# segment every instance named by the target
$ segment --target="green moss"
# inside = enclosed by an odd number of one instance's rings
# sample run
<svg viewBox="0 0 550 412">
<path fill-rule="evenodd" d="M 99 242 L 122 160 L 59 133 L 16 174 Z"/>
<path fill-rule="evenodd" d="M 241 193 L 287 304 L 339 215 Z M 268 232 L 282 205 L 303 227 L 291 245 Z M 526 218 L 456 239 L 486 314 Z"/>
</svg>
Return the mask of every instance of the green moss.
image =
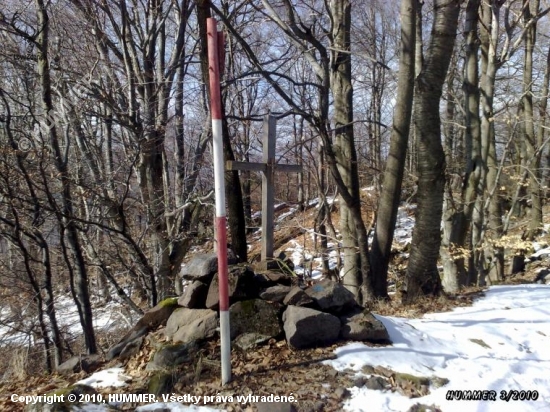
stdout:
<svg viewBox="0 0 550 412">
<path fill-rule="evenodd" d="M 246 301 L 241 301 L 241 307 L 246 316 L 252 316 L 256 313 L 255 300 L 248 300 Z"/>
<path fill-rule="evenodd" d="M 168 307 L 177 306 L 178 304 L 178 297 L 170 297 L 172 298 L 167 298 L 159 302 L 158 306 L 163 307 Z"/>
<path fill-rule="evenodd" d="M 175 381 L 176 381 L 175 376 L 170 373 L 159 372 L 153 375 L 150 379 L 148 385 L 148 393 L 154 394 L 158 396 L 164 394 L 169 394 L 173 389 Z"/>
<path fill-rule="evenodd" d="M 57 396 L 68 395 L 71 391 L 72 387 L 67 387 L 69 388 L 59 388 L 52 392 L 46 394 L 46 396 Z"/>
</svg>

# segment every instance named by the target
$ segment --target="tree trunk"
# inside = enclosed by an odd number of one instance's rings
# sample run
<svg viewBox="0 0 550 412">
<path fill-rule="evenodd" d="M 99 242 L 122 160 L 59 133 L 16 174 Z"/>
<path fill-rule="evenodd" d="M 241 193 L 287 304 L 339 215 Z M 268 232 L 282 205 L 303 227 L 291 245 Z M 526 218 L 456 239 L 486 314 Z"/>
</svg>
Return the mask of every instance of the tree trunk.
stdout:
<svg viewBox="0 0 550 412">
<path fill-rule="evenodd" d="M 460 5 L 460 1 L 436 0 L 434 4 L 434 20 L 428 53 L 422 70 L 416 81 L 415 90 L 415 124 L 419 146 L 418 161 L 419 180 L 417 197 L 418 203 L 414 230 L 403 298 L 403 303 L 413 303 L 419 296 L 429 294 L 436 295 L 440 293 L 441 283 L 437 266 L 441 241 L 440 231 L 445 180 L 445 156 L 441 142 L 439 106 L 443 86 L 450 62 L 455 42 Z"/>
<path fill-rule="evenodd" d="M 541 180 L 540 165 L 541 154 L 538 149 L 542 146 L 542 141 L 537 141 L 537 136 L 535 132 L 533 100 L 533 52 L 536 40 L 536 34 L 537 22 L 531 22 L 532 17 L 538 13 L 540 0 L 523 0 L 523 16 L 524 24 L 528 25 L 524 38 L 524 59 L 523 82 L 523 97 L 521 103 L 521 107 L 524 118 L 524 134 L 523 138 L 524 158 L 524 165 L 529 172 L 528 177 L 528 191 L 531 201 L 530 217 L 528 230 L 526 238 L 531 241 L 541 232 L 543 222 L 540 178 Z"/>
<path fill-rule="evenodd" d="M 466 37 L 466 50 L 463 88 L 464 96 L 466 164 L 465 176 L 462 181 L 462 186 L 460 202 L 452 201 L 446 202 L 444 215 L 448 216 L 444 220 L 447 227 L 444 234 L 441 250 L 444 274 L 443 279 L 443 287 L 446 292 L 456 292 L 468 283 L 468 278 L 465 265 L 466 258 L 474 252 L 471 248 L 466 254 L 466 243 L 469 226 L 471 222 L 476 198 L 479 194 L 478 187 L 482 170 L 481 159 L 479 110 L 480 104 L 478 63 L 479 41 L 477 32 L 480 0 L 469 0 L 467 4 L 465 29 Z M 459 205 L 457 210 L 450 209 L 454 203 Z"/>
<path fill-rule="evenodd" d="M 330 78 L 330 85 L 334 100 L 334 114 L 335 136 L 333 149 L 338 170 L 349 196 L 354 200 L 351 204 L 341 197 L 340 212 L 340 230 L 344 255 L 343 266 L 343 284 L 353 292 L 359 302 L 374 298 L 369 273 L 363 271 L 369 269 L 368 258 L 368 238 L 364 224 L 361 217 L 359 183 L 357 165 L 357 157 L 354 139 L 353 124 L 353 90 L 351 82 L 351 55 L 342 51 L 350 51 L 351 5 L 349 1 L 331 2 L 331 9 L 333 21 L 332 35 L 333 46 L 335 50 L 331 51 Z"/>
<path fill-rule="evenodd" d="M 401 37 L 400 62 L 396 106 L 394 110 L 393 127 L 391 136 L 389 153 L 384 174 L 383 184 L 377 211 L 376 224 L 371 252 L 371 267 L 375 296 L 385 298 L 387 297 L 387 276 L 398 209 L 400 201 L 402 184 L 406 160 L 414 93 L 415 60 L 416 10 L 417 0 L 401 0 Z"/>
<path fill-rule="evenodd" d="M 501 246 L 496 245 L 494 241 L 481 249 L 482 243 L 487 242 L 485 226 L 490 231 L 493 239 L 498 240 L 503 234 L 501 214 L 501 204 L 496 192 L 498 187 L 498 166 L 496 156 L 496 150 L 493 101 L 494 97 L 496 74 L 498 68 L 497 55 L 497 49 L 499 34 L 499 17 L 501 5 L 499 1 L 482 2 L 483 27 L 481 31 L 482 65 L 480 85 L 481 93 L 481 149 L 484 172 L 481 178 L 479 192 L 484 194 L 476 202 L 476 213 L 482 214 L 476 221 L 482 223 L 473 234 L 473 248 L 477 250 L 475 258 L 475 265 L 477 269 L 480 284 L 484 285 L 488 274 L 491 281 L 499 281 L 503 279 L 504 265 L 504 252 Z"/>
</svg>

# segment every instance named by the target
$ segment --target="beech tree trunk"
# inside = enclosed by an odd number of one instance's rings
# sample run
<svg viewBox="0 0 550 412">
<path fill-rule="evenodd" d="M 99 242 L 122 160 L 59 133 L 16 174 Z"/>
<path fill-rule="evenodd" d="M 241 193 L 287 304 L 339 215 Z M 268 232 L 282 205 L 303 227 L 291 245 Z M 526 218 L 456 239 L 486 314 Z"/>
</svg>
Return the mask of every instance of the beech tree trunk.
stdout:
<svg viewBox="0 0 550 412">
<path fill-rule="evenodd" d="M 422 69 L 416 81 L 414 115 L 416 134 L 418 141 L 418 165 L 419 179 L 417 196 L 418 202 L 415 227 L 413 233 L 410 256 L 402 299 L 404 303 L 412 303 L 422 295 L 438 295 L 441 290 L 441 282 L 437 266 L 441 241 L 440 231 L 445 181 L 445 155 L 441 142 L 441 123 L 439 109 L 443 86 L 450 62 L 454 46 L 460 8 L 460 1 L 436 0 L 434 4 L 434 21 L 427 56 Z"/>
<path fill-rule="evenodd" d="M 371 252 L 371 271 L 377 275 L 373 276 L 374 282 L 374 292 L 377 297 L 387 297 L 387 276 L 393 239 L 401 193 L 409 136 L 414 93 L 415 62 L 416 10 L 417 0 L 401 0 L 401 33 L 400 62 L 396 106 L 394 110 L 393 125 L 390 143 L 390 147 L 385 169 L 382 189 L 378 206 L 376 224 Z"/>
</svg>

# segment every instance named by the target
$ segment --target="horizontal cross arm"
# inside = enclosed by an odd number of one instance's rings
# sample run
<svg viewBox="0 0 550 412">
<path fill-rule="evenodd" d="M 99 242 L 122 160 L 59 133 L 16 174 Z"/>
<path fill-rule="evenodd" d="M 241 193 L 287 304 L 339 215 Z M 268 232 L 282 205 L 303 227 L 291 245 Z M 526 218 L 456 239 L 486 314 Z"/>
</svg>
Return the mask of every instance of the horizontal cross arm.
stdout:
<svg viewBox="0 0 550 412">
<path fill-rule="evenodd" d="M 302 166 L 298 165 L 282 164 L 275 164 L 274 167 L 276 172 L 291 173 L 298 173 L 302 171 Z"/>
<path fill-rule="evenodd" d="M 245 162 L 233 161 L 226 161 L 226 170 L 254 171 L 266 172 L 268 168 L 268 164 L 263 163 Z M 273 169 L 278 172 L 289 173 L 298 173 L 302 171 L 302 166 L 298 165 L 280 164 L 274 164 Z"/>
<path fill-rule="evenodd" d="M 267 165 L 264 163 L 242 162 L 236 161 L 226 161 L 226 170 L 230 170 L 253 171 L 260 171 L 265 172 L 267 169 Z"/>
</svg>

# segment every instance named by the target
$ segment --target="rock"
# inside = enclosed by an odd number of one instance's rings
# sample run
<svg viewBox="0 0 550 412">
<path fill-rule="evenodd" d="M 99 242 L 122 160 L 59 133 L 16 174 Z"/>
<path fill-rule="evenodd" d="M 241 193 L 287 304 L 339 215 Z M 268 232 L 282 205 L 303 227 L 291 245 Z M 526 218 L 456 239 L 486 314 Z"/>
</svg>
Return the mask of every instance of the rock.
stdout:
<svg viewBox="0 0 550 412">
<path fill-rule="evenodd" d="M 315 302 L 322 311 L 324 311 L 335 314 L 339 314 L 357 306 L 353 293 L 347 289 L 342 284 L 325 279 L 309 287 L 305 291 Z"/>
<path fill-rule="evenodd" d="M 92 355 L 80 355 L 74 356 L 64 362 L 57 367 L 57 372 L 61 374 L 66 375 L 76 373 L 83 371 L 86 373 L 90 373 L 96 370 L 102 363 L 102 357 L 96 353 Z"/>
<path fill-rule="evenodd" d="M 388 382 L 382 377 L 378 376 L 375 376 L 368 378 L 365 383 L 365 387 L 372 390 L 384 390 L 388 387 Z"/>
<path fill-rule="evenodd" d="M 242 350 L 245 351 L 255 348 L 258 345 L 266 342 L 273 337 L 257 333 L 243 333 L 236 338 L 233 342 L 233 345 Z"/>
<path fill-rule="evenodd" d="M 183 279 L 195 281 L 196 280 L 201 281 L 205 283 L 209 283 L 218 269 L 218 259 L 216 253 L 210 253 L 208 254 L 200 254 L 196 255 L 184 266 L 182 268 L 180 275 Z"/>
<path fill-rule="evenodd" d="M 170 394 L 173 390 L 176 382 L 176 378 L 173 373 L 161 372 L 157 372 L 151 376 L 148 385 L 148 393 L 153 394 L 159 396 L 163 394 Z M 154 410 L 157 412 L 157 409 Z"/>
<path fill-rule="evenodd" d="M 361 310 L 359 309 L 340 317 L 340 320 L 342 324 L 340 335 L 342 339 L 349 340 L 376 342 L 389 342 L 390 338 L 387 330 L 381 321 L 377 319 L 367 310 Z"/>
<path fill-rule="evenodd" d="M 296 407 L 292 403 L 284 402 L 256 402 L 255 405 L 258 412 L 297 412 Z"/>
<path fill-rule="evenodd" d="M 164 333 L 167 338 L 171 339 L 175 342 L 187 342 L 211 338 L 216 333 L 218 326 L 218 317 L 217 312 L 209 309 L 200 309 L 178 308 L 172 314 L 168 320 Z"/>
<path fill-rule="evenodd" d="M 99 393 L 91 386 L 81 384 L 77 384 L 70 387 L 46 394 L 51 397 L 51 402 L 39 402 L 32 404 L 27 404 L 23 410 L 26 412 L 69 412 L 75 410 L 80 410 L 79 406 L 82 405 L 78 401 L 81 395 L 95 395 Z M 70 395 L 75 395 L 77 402 L 69 402 L 68 397 Z M 60 400 L 63 399 L 63 402 L 58 402 L 54 401 L 54 397 Z M 110 408 L 105 411 L 111 410 Z"/>
<path fill-rule="evenodd" d="M 142 345 L 144 339 L 143 335 L 142 337 L 136 339 L 127 344 L 123 349 L 119 355 L 119 360 L 124 361 L 130 358 L 138 353 Z"/>
<path fill-rule="evenodd" d="M 314 304 L 314 300 L 307 294 L 298 286 L 294 286 L 289 292 L 285 298 L 284 297 L 283 304 L 286 305 L 301 306 L 308 307 Z"/>
<path fill-rule="evenodd" d="M 130 331 L 114 345 L 110 348 L 106 356 L 107 361 L 111 360 L 120 354 L 127 345 L 145 335 L 150 331 L 166 323 L 166 322 L 172 313 L 177 307 L 177 298 L 167 298 L 145 313 L 142 317 Z"/>
<path fill-rule="evenodd" d="M 161 370 L 174 369 L 181 365 L 192 361 L 193 360 L 198 349 L 197 342 L 193 341 L 187 343 L 168 345 L 162 347 L 155 353 L 152 360 L 146 365 L 146 370 Z"/>
<path fill-rule="evenodd" d="M 308 308 L 293 306 L 288 306 L 283 315 L 284 326 L 287 342 L 292 346 L 298 349 L 308 347 L 332 343 L 337 340 L 340 330 L 340 320 L 333 315 Z"/>
<path fill-rule="evenodd" d="M 255 274 L 254 278 L 256 283 L 260 289 L 264 289 L 271 286 L 282 285 L 290 286 L 292 283 L 292 278 L 285 274 L 279 272 L 275 272 L 267 271 L 269 272 L 259 273 Z"/>
<path fill-rule="evenodd" d="M 353 382 L 353 386 L 356 387 L 360 388 L 366 385 L 367 378 L 363 376 L 358 376 L 354 378 Z"/>
<path fill-rule="evenodd" d="M 538 284 L 550 284 L 550 270 L 546 269 L 541 269 L 538 273 L 536 278 L 534 282 Z"/>
<path fill-rule="evenodd" d="M 256 298 L 258 295 L 258 290 L 257 285 L 254 280 L 254 273 L 246 266 L 233 266 L 229 268 L 228 279 L 228 286 L 229 304 L 239 301 Z M 219 306 L 219 278 L 217 273 L 212 280 L 208 292 L 205 304 L 207 308 L 217 310 Z"/>
<path fill-rule="evenodd" d="M 346 398 L 349 398 L 351 395 L 350 391 L 346 388 L 340 387 L 334 391 L 334 395 L 337 399 L 342 400 Z"/>
<path fill-rule="evenodd" d="M 205 308 L 205 302 L 209 287 L 208 285 L 200 281 L 196 280 L 187 286 L 183 294 L 179 297 L 178 301 L 178 305 L 183 307 L 190 308 Z"/>
<path fill-rule="evenodd" d="M 272 286 L 267 288 L 262 292 L 260 293 L 260 297 L 265 300 L 275 302 L 282 303 L 285 298 L 290 291 L 291 290 L 290 286 L 281 285 Z"/>
<path fill-rule="evenodd" d="M 218 270 L 218 259 L 216 253 L 210 253 L 204 254 L 195 255 L 182 269 L 180 273 L 181 278 L 194 281 L 197 280 L 207 284 L 211 281 L 214 275 Z M 230 249 L 227 250 L 228 265 L 232 265 L 238 263 L 238 259 L 234 252 Z"/>
<path fill-rule="evenodd" d="M 235 339 L 238 336 L 244 333 L 255 333 L 270 337 L 275 337 L 281 334 L 282 330 L 279 319 L 279 314 L 282 308 L 280 304 L 273 302 L 269 302 L 259 299 L 243 301 L 234 304 L 229 308 L 230 324 L 230 331 L 231 339 Z"/>
</svg>

